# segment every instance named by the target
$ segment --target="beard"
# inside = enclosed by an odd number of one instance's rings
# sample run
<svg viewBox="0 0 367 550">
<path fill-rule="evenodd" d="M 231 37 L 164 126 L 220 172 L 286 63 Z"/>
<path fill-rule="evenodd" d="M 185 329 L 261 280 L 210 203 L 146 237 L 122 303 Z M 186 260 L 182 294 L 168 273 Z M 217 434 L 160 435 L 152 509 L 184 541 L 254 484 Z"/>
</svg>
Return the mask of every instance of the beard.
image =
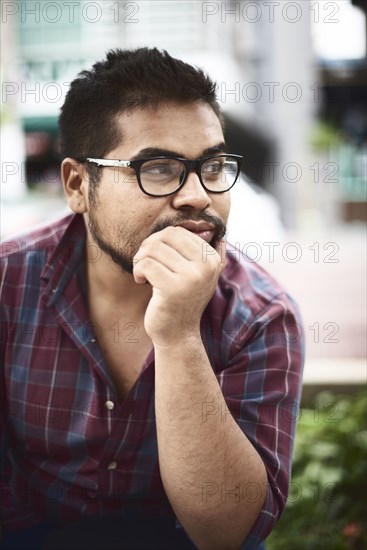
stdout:
<svg viewBox="0 0 367 550">
<path fill-rule="evenodd" d="M 111 243 L 105 240 L 101 229 L 94 213 L 95 208 L 91 205 L 89 216 L 88 226 L 93 239 L 102 251 L 106 253 L 123 271 L 132 274 L 134 265 L 133 258 L 138 251 L 143 240 L 149 236 L 170 226 L 174 226 L 186 221 L 203 221 L 214 225 L 214 234 L 209 244 L 214 248 L 218 246 L 220 241 L 224 236 L 226 232 L 226 227 L 224 223 L 220 218 L 204 212 L 199 212 L 190 208 L 180 211 L 177 216 L 167 217 L 155 223 L 148 234 L 139 240 L 136 237 L 136 231 L 128 228 L 123 222 L 114 228 L 114 237 Z M 106 230 L 108 231 L 108 223 L 106 223 Z"/>
</svg>

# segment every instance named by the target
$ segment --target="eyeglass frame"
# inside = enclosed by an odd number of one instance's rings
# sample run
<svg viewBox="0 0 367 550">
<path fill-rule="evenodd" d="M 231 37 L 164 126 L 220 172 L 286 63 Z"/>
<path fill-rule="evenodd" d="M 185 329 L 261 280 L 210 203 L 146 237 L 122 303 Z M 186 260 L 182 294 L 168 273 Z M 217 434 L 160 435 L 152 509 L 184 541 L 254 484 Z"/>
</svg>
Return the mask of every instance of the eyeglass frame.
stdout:
<svg viewBox="0 0 367 550">
<path fill-rule="evenodd" d="M 222 154 L 212 155 L 193 160 L 172 156 L 160 156 L 148 157 L 140 159 L 132 160 L 102 159 L 98 159 L 87 157 L 84 159 L 76 159 L 80 162 L 88 162 L 96 165 L 100 167 L 122 167 L 126 168 L 130 167 L 134 169 L 139 187 L 144 194 L 154 197 L 163 197 L 172 195 L 176 193 L 184 186 L 187 181 L 189 174 L 194 171 L 198 177 L 203 188 L 209 193 L 220 194 L 227 192 L 234 186 L 238 179 L 241 170 L 241 166 L 243 159 L 242 155 L 222 153 Z M 168 159 L 181 161 L 184 164 L 186 172 L 185 176 L 182 182 L 176 190 L 171 192 L 160 195 L 152 194 L 145 190 L 141 182 L 140 173 L 141 167 L 146 161 Z M 229 157 L 237 162 L 237 172 L 234 181 L 231 186 L 223 191 L 213 191 L 208 189 L 202 181 L 201 170 L 202 165 L 209 159 Z"/>
</svg>

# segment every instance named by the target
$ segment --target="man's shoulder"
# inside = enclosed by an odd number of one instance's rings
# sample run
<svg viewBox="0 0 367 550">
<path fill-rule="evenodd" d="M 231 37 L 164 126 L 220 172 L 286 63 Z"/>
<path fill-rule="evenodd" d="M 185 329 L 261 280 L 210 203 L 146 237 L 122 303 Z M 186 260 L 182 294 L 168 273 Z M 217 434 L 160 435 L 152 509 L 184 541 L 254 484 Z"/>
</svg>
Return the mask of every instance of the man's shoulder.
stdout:
<svg viewBox="0 0 367 550">
<path fill-rule="evenodd" d="M 42 255 L 51 253 L 57 247 L 75 218 L 74 213 L 68 213 L 52 222 L 38 225 L 28 230 L 5 239 L 0 245 L 0 260 L 3 262 L 9 260 L 15 260 L 18 264 L 20 259 L 24 260 L 25 256 L 32 256 L 33 252 Z"/>
<path fill-rule="evenodd" d="M 220 286 L 224 288 L 231 289 L 238 294 L 239 298 L 257 300 L 264 304 L 271 301 L 278 296 L 286 292 L 283 286 L 264 268 L 256 262 L 233 248 L 227 251 L 227 260 L 226 267 L 220 279 Z"/>
<path fill-rule="evenodd" d="M 234 318 L 250 324 L 257 319 L 265 319 L 282 311 L 290 313 L 299 319 L 299 309 L 293 298 L 281 284 L 263 267 L 249 258 L 242 255 L 238 252 L 230 248 L 227 252 L 227 260 L 226 267 L 219 279 L 217 289 L 212 302 L 212 313 L 222 318 L 222 323 L 226 319 Z"/>
<path fill-rule="evenodd" d="M 231 358 L 235 357 L 241 349 L 245 354 L 247 348 L 252 344 L 260 350 L 264 350 L 273 343 L 285 349 L 291 343 L 296 354 L 300 354 L 300 349 L 303 345 L 302 334 L 302 319 L 297 305 L 293 298 L 277 280 L 260 265 L 247 257 L 239 257 L 227 250 L 227 261 L 226 266 L 219 279 L 216 290 L 204 313 L 202 328 L 203 337 L 215 363 L 215 357 L 221 356 L 220 364 L 230 364 Z M 280 334 L 280 340 L 274 340 L 276 334 Z M 251 360 L 249 355 L 246 361 Z"/>
</svg>

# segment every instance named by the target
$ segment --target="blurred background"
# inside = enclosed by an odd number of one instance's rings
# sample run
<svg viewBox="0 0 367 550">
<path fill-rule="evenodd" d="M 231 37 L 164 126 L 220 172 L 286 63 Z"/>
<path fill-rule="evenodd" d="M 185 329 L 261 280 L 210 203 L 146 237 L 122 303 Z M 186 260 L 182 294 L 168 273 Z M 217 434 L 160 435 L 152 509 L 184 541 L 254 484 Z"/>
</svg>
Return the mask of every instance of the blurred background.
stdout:
<svg viewBox="0 0 367 550">
<path fill-rule="evenodd" d="M 289 501 L 283 535 L 290 537 L 289 523 L 297 525 L 292 535 L 303 535 L 296 547 L 283 537 L 281 525 L 268 548 L 349 548 L 362 548 L 366 542 L 363 497 L 356 494 L 366 483 L 366 436 L 364 419 L 365 399 L 360 392 L 366 384 L 366 201 L 367 157 L 366 0 L 309 1 L 157 1 L 27 1 L 1 3 L 1 60 L 2 82 L 1 109 L 1 238 L 11 238 L 12 234 L 57 217 L 67 209 L 60 183 L 57 116 L 69 84 L 81 69 L 89 67 L 109 49 L 153 46 L 168 50 L 172 55 L 204 68 L 217 83 L 218 96 L 226 118 L 226 139 L 232 152 L 244 155 L 243 175 L 232 191 L 232 210 L 228 227 L 228 240 L 237 247 L 243 261 L 257 261 L 282 282 L 297 301 L 302 311 L 307 354 L 302 405 L 305 414 L 299 418 L 298 433 L 299 448 L 317 454 L 295 464 L 298 495 Z M 310 525 L 297 524 L 292 514 L 297 518 L 313 517 L 310 539 Z M 362 472 L 346 482 L 357 461 Z M 335 540 L 322 530 L 328 523 L 332 526 Z M 323 497 L 325 486 L 333 488 L 326 501 Z M 355 424 L 342 423 L 352 415 Z M 352 505 L 363 502 L 362 508 L 354 509 Z M 319 510 L 319 522 L 313 516 Z"/>
</svg>

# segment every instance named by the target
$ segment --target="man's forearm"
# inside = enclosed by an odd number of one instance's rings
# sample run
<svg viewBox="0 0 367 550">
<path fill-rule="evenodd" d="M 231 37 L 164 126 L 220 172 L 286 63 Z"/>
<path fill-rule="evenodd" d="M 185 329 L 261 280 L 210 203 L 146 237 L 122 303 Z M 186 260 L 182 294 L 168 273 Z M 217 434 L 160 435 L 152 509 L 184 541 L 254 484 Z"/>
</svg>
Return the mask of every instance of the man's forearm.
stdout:
<svg viewBox="0 0 367 550">
<path fill-rule="evenodd" d="M 155 399 L 159 460 L 161 475 L 167 495 L 178 518 L 193 541 L 200 549 L 227 550 L 238 548 L 250 530 L 262 507 L 266 492 L 267 475 L 262 460 L 231 415 L 213 414 L 205 418 L 205 404 L 211 403 L 220 406 L 224 403 L 224 398 L 207 356 L 199 335 L 166 348 L 155 347 Z M 246 498 L 247 491 L 241 491 L 239 498 L 231 493 L 235 487 L 255 487 L 260 488 L 257 498 Z M 217 498 L 207 498 L 206 487 L 218 487 Z"/>
</svg>

